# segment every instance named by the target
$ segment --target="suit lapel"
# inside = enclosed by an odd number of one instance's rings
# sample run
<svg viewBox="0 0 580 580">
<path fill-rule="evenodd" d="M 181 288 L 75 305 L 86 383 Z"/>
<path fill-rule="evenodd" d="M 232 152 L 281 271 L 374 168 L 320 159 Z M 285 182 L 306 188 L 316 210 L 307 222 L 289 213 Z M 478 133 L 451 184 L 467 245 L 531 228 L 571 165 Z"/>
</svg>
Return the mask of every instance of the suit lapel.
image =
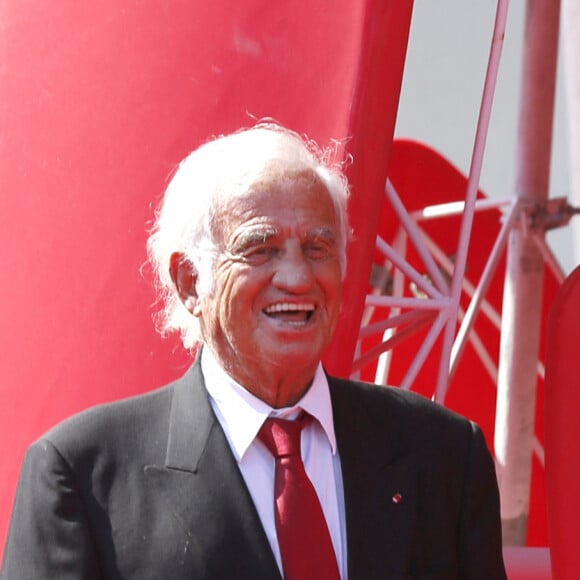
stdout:
<svg viewBox="0 0 580 580">
<path fill-rule="evenodd" d="M 379 413 L 373 402 L 375 397 L 365 397 L 345 381 L 329 378 L 335 428 L 342 470 L 346 514 L 348 569 L 350 578 L 406 578 L 412 542 L 412 534 L 416 519 L 417 470 L 413 457 L 405 452 L 404 429 L 395 412 L 385 413 L 383 404 Z"/>
<path fill-rule="evenodd" d="M 186 535 L 186 552 L 190 558 L 190 570 L 194 577 L 212 578 L 227 577 L 252 578 L 279 578 L 278 568 L 252 500 L 224 434 L 212 410 L 204 385 L 199 359 L 183 378 L 175 383 L 170 414 L 169 433 L 165 465 L 145 467 L 146 476 Z"/>
<path fill-rule="evenodd" d="M 175 577 L 219 578 L 226 577 L 251 578 L 281 578 L 260 520 L 224 434 L 211 408 L 198 361 L 181 380 L 174 383 L 165 465 L 150 465 L 145 468 L 146 479 L 167 513 L 166 523 L 160 533 L 167 543 L 182 547 L 180 553 L 184 575 Z M 373 397 L 365 397 L 347 381 L 329 378 L 335 428 L 342 469 L 346 514 L 348 569 L 350 578 L 388 577 L 394 579 L 406 578 L 416 517 L 417 469 L 414 459 L 405 449 L 405 427 L 392 409 L 385 412 L 385 405 L 378 413 Z"/>
</svg>

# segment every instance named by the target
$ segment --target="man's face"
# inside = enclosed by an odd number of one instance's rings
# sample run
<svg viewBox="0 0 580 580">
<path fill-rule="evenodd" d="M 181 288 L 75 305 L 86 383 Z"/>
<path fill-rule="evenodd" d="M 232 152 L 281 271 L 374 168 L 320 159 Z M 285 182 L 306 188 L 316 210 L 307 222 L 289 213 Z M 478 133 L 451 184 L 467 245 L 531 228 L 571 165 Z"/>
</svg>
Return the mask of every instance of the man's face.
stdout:
<svg viewBox="0 0 580 580">
<path fill-rule="evenodd" d="M 333 203 L 325 187 L 309 172 L 290 176 L 266 178 L 242 196 L 220 202 L 216 214 L 218 257 L 215 266 L 213 292 L 200 296 L 194 312 L 200 319 L 204 340 L 230 375 L 260 397 L 252 383 L 265 373 L 311 377 L 324 350 L 330 342 L 338 317 L 341 295 L 341 276 L 336 215 Z"/>
</svg>

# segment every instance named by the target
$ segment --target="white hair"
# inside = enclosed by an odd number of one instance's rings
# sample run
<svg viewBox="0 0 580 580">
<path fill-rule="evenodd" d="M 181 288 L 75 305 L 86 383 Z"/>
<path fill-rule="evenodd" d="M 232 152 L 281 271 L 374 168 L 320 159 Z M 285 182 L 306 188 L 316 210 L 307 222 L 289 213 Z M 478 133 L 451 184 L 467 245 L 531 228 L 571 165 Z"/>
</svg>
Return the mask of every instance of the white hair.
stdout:
<svg viewBox="0 0 580 580">
<path fill-rule="evenodd" d="M 185 348 L 193 348 L 201 339 L 198 321 L 183 305 L 170 275 L 170 260 L 173 253 L 181 253 L 192 263 L 202 292 L 211 292 L 213 284 L 213 267 L 218 253 L 214 228 L 216 204 L 220 200 L 238 196 L 250 190 L 252 186 L 264 178 L 265 169 L 273 164 L 282 169 L 281 179 L 286 172 L 312 171 L 329 192 L 335 207 L 338 225 L 340 260 L 343 277 L 346 269 L 346 245 L 349 233 L 346 207 L 349 189 L 340 163 L 336 161 L 336 147 L 321 149 L 311 140 L 272 122 L 259 122 L 254 127 L 216 138 L 204 144 L 187 156 L 179 165 L 166 190 L 147 243 L 148 257 L 154 273 L 162 307 L 157 321 L 160 332 L 179 331 Z"/>
</svg>

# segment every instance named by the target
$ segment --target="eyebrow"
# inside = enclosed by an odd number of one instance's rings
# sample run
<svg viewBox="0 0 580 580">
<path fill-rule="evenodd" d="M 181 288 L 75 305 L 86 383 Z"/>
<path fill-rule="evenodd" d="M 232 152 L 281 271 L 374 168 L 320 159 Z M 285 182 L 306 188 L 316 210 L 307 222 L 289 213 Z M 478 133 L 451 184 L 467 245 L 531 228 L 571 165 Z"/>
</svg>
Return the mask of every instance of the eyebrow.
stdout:
<svg viewBox="0 0 580 580">
<path fill-rule="evenodd" d="M 255 229 L 241 233 L 236 241 L 235 246 L 245 246 L 250 245 L 254 243 L 260 243 L 264 242 L 270 238 L 277 236 L 279 232 L 273 228 L 264 227 Z"/>
<path fill-rule="evenodd" d="M 268 227 L 263 227 L 261 228 L 242 232 L 237 238 L 231 248 L 232 251 L 236 252 L 255 245 L 263 244 L 268 240 L 277 236 L 278 232 L 276 229 Z"/>
<path fill-rule="evenodd" d="M 326 227 L 325 225 L 321 227 L 311 229 L 306 232 L 306 237 L 311 238 L 320 238 L 324 239 L 328 241 L 336 241 L 336 235 L 332 228 Z"/>
<path fill-rule="evenodd" d="M 269 227 L 263 227 L 241 233 L 234 244 L 232 249 L 238 251 L 253 245 L 265 243 L 270 239 L 274 238 L 280 235 L 280 231 L 275 228 Z M 330 242 L 335 242 L 337 237 L 332 228 L 325 226 L 308 229 L 304 237 L 308 239 L 321 239 Z"/>
</svg>

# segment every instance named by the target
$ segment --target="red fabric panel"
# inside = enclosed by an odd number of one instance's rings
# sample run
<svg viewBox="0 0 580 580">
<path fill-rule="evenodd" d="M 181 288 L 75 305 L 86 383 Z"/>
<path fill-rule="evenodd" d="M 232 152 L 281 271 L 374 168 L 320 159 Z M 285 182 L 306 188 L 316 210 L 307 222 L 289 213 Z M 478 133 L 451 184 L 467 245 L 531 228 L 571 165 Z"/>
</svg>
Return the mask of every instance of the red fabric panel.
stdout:
<svg viewBox="0 0 580 580">
<path fill-rule="evenodd" d="M 59 420 L 90 405 L 146 391 L 180 374 L 188 362 L 175 340 L 162 341 L 154 330 L 151 318 L 155 298 L 147 270 L 141 271 L 145 258 L 146 225 L 176 163 L 208 136 L 252 124 L 251 117 L 269 116 L 322 142 L 358 134 L 361 115 L 366 115 L 365 136 L 370 133 L 377 110 L 387 119 L 375 125 L 381 133 L 366 154 L 358 139 L 356 154 L 374 156 L 376 168 L 367 179 L 376 184 L 384 171 L 393 130 L 412 3 L 336 0 L 270 2 L 266 1 L 105 0 L 95 3 L 78 0 L 24 2 L 9 0 L 0 5 L 0 185 L 0 262 L 3 274 L 0 299 L 1 398 L 0 547 L 4 538 L 21 458 L 29 443 Z M 382 41 L 380 53 L 366 42 L 366 37 Z M 357 195 L 367 195 L 363 175 L 356 187 Z M 379 85 L 383 92 L 371 93 Z"/>
<path fill-rule="evenodd" d="M 369 0 L 361 44 L 359 66 L 351 110 L 348 149 L 354 160 L 347 173 L 352 190 L 349 206 L 349 219 L 354 235 L 349 249 L 347 278 L 343 295 L 343 315 L 335 339 L 325 360 L 326 367 L 336 375 L 349 376 L 364 307 L 377 233 L 380 227 L 381 208 L 384 204 L 384 190 L 391 154 L 391 147 L 394 130 L 411 16 L 412 2 Z"/>
<path fill-rule="evenodd" d="M 546 467 L 546 482 L 549 532 L 553 575 L 555 580 L 573 580 L 577 578 L 580 568 L 580 551 L 577 544 L 580 533 L 580 390 L 579 386 L 580 368 L 580 358 L 578 350 L 580 342 L 580 268 L 576 268 L 565 281 L 555 299 L 550 313 L 546 345 L 546 365 L 545 374 L 546 390 L 545 413 Z"/>
</svg>

